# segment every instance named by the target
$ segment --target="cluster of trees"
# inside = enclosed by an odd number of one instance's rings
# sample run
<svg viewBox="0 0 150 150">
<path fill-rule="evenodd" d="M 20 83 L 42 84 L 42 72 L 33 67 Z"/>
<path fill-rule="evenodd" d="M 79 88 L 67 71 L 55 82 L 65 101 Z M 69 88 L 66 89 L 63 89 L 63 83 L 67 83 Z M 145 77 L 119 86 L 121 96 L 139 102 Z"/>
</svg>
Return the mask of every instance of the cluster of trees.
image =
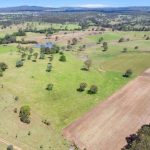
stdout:
<svg viewBox="0 0 150 150">
<path fill-rule="evenodd" d="M 98 90 L 98 87 L 96 85 L 92 85 L 88 91 L 88 94 L 96 94 Z M 86 91 L 85 90 L 87 87 L 87 83 L 83 82 L 84 83 L 81 83 L 78 89 L 76 90 L 80 92 Z"/>
<path fill-rule="evenodd" d="M 3 73 L 7 68 L 8 70 L 8 67 L 6 63 L 2 62 L 0 62 L 0 77 L 4 76 L 3 75 Z"/>
<path fill-rule="evenodd" d="M 43 54 L 52 54 L 59 53 L 60 49 L 60 47 L 54 44 L 51 48 L 43 46 L 41 48 L 40 53 Z"/>
<path fill-rule="evenodd" d="M 16 43 L 16 36 L 7 34 L 2 38 L 0 38 L 0 44 L 7 44 L 12 43 Z"/>
<path fill-rule="evenodd" d="M 27 27 L 24 31 L 25 32 L 31 32 L 45 34 L 49 34 L 50 35 L 55 33 L 59 31 L 59 29 L 55 29 L 51 28 L 41 29 L 39 30 L 36 28 L 33 29 L 32 27 L 30 28 Z"/>
<path fill-rule="evenodd" d="M 18 32 L 14 32 L 13 35 L 16 36 L 26 36 L 26 32 L 24 30 L 20 29 L 19 28 Z"/>
<path fill-rule="evenodd" d="M 37 44 L 37 42 L 35 41 L 26 41 L 23 39 L 19 41 L 17 41 L 16 36 L 24 36 L 25 33 L 23 31 L 19 31 L 17 32 L 16 32 L 12 34 L 6 34 L 4 37 L 0 38 L 0 44 L 8 44 L 13 43 L 28 44 Z"/>
<path fill-rule="evenodd" d="M 128 137 L 126 137 L 127 145 L 123 146 L 125 147 L 121 149 L 124 150 L 149 150 L 150 148 L 150 125 L 143 125 L 137 132 L 136 134 L 132 134 Z"/>
</svg>

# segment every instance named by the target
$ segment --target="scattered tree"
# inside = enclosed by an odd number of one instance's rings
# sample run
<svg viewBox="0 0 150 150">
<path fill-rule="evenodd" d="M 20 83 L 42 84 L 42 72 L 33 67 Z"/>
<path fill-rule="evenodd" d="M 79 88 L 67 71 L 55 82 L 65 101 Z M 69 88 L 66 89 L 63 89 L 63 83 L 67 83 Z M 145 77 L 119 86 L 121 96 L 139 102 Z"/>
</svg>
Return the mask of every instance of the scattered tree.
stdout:
<svg viewBox="0 0 150 150">
<path fill-rule="evenodd" d="M 84 68 L 82 69 L 89 71 L 90 68 L 92 64 L 92 61 L 89 59 L 85 61 L 84 64 Z"/>
<path fill-rule="evenodd" d="M 23 66 L 23 61 L 20 60 L 16 62 L 16 67 L 18 68 Z"/>
<path fill-rule="evenodd" d="M 20 120 L 24 123 L 25 123 L 29 124 L 30 122 L 30 107 L 28 106 L 22 106 L 20 109 L 20 113 L 19 114 Z"/>
<path fill-rule="evenodd" d="M 8 145 L 7 148 L 7 150 L 14 150 L 13 145 Z"/>
<path fill-rule="evenodd" d="M 87 84 L 83 82 L 84 83 L 81 83 L 79 88 L 76 90 L 82 92 L 83 90 L 84 92 L 87 86 Z"/>
<path fill-rule="evenodd" d="M 129 78 L 132 74 L 132 70 L 130 69 L 128 69 L 123 75 L 123 77 Z"/>
<path fill-rule="evenodd" d="M 61 55 L 59 59 L 59 61 L 66 62 L 66 56 L 65 55 Z"/>
<path fill-rule="evenodd" d="M 53 84 L 48 84 L 46 88 L 46 90 L 51 91 L 53 90 Z"/>
<path fill-rule="evenodd" d="M 46 71 L 49 72 L 51 72 L 52 68 L 52 64 L 50 63 L 48 63 Z"/>
<path fill-rule="evenodd" d="M 96 85 L 92 85 L 88 91 L 89 94 L 96 94 L 98 90 L 98 87 Z"/>
</svg>

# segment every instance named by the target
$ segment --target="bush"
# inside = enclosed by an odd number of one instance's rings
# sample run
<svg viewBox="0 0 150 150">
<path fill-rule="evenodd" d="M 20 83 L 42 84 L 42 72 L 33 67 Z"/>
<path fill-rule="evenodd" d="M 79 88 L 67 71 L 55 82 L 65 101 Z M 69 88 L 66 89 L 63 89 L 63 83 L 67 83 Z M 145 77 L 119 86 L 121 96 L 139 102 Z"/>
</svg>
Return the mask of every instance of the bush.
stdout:
<svg viewBox="0 0 150 150">
<path fill-rule="evenodd" d="M 134 49 L 138 49 L 140 47 L 137 46 L 136 45 Z"/>
<path fill-rule="evenodd" d="M 42 120 L 43 123 L 48 126 L 50 125 L 50 122 L 45 119 L 46 120 Z"/>
<path fill-rule="evenodd" d="M 66 57 L 63 55 L 61 55 L 59 61 L 66 62 Z"/>
<path fill-rule="evenodd" d="M 76 90 L 79 91 L 81 92 L 86 90 L 85 89 L 87 86 L 87 84 L 83 82 L 83 83 L 80 84 L 80 87 Z"/>
<path fill-rule="evenodd" d="M 7 69 L 8 69 L 8 67 L 6 63 L 2 62 L 0 62 L 0 68 L 3 72 L 4 71 Z"/>
<path fill-rule="evenodd" d="M 18 68 L 23 66 L 23 61 L 20 60 L 16 62 L 16 67 Z"/>
<path fill-rule="evenodd" d="M 98 87 L 96 85 L 92 85 L 89 90 L 88 93 L 91 94 L 96 94 L 98 90 Z"/>
<path fill-rule="evenodd" d="M 97 43 L 97 44 L 101 44 L 102 40 L 103 42 L 103 37 L 101 37 L 101 39 L 100 37 Z"/>
<path fill-rule="evenodd" d="M 17 101 L 19 100 L 19 97 L 17 96 L 16 95 L 14 99 Z"/>
<path fill-rule="evenodd" d="M 39 59 L 45 59 L 45 54 L 43 53 L 41 53 Z"/>
<path fill-rule="evenodd" d="M 118 42 L 121 43 L 119 42 L 124 42 L 126 40 L 124 38 L 120 38 Z"/>
<path fill-rule="evenodd" d="M 52 64 L 50 62 L 47 66 L 47 67 L 46 71 L 49 72 L 52 70 Z"/>
<path fill-rule="evenodd" d="M 15 109 L 14 107 L 14 113 L 17 113 L 18 112 L 16 107 Z"/>
<path fill-rule="evenodd" d="M 32 55 L 28 55 L 27 59 L 30 60 L 31 60 Z"/>
<path fill-rule="evenodd" d="M 123 77 L 129 78 L 132 74 L 132 70 L 130 69 L 128 69 L 123 75 Z"/>
<path fill-rule="evenodd" d="M 7 148 L 7 150 L 13 150 L 13 145 L 9 145 Z"/>
<path fill-rule="evenodd" d="M 124 48 L 122 51 L 122 53 L 126 53 L 127 52 L 127 48 Z"/>
<path fill-rule="evenodd" d="M 82 70 L 84 70 L 89 71 L 92 64 L 92 61 L 89 59 L 84 62 L 84 66 Z"/>
<path fill-rule="evenodd" d="M 46 90 L 51 91 L 53 90 L 53 84 L 48 84 L 46 88 Z"/>
<path fill-rule="evenodd" d="M 22 106 L 20 109 L 20 113 L 19 114 L 20 120 L 24 123 L 25 123 L 29 124 L 30 122 L 30 107 L 28 106 Z"/>
<path fill-rule="evenodd" d="M 31 131 L 29 131 L 28 134 L 29 137 L 31 135 Z"/>
</svg>

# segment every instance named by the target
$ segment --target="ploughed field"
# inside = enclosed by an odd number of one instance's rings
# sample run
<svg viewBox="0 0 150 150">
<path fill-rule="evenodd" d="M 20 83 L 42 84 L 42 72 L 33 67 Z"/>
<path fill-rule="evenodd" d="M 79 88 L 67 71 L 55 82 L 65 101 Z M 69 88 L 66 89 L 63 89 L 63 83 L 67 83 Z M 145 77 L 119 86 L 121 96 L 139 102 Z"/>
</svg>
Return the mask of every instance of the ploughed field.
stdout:
<svg viewBox="0 0 150 150">
<path fill-rule="evenodd" d="M 97 106 L 89 112 L 79 119 L 74 122 L 62 131 L 66 138 L 74 143 L 82 150 L 86 149 L 87 150 L 119 150 L 126 145 L 125 137 L 131 134 L 136 132 L 141 126 L 145 124 L 149 124 L 150 118 L 150 108 L 149 110 L 150 104 L 150 69 L 149 69 L 134 80 L 129 82 L 129 83 L 102 103 Z"/>
</svg>

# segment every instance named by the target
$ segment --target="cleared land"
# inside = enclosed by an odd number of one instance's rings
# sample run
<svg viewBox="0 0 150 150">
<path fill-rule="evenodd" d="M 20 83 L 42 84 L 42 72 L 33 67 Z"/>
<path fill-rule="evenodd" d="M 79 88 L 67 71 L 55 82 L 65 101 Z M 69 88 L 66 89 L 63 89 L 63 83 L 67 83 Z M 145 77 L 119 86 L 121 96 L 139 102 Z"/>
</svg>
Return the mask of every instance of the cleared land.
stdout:
<svg viewBox="0 0 150 150">
<path fill-rule="evenodd" d="M 150 60 L 150 54 L 149 50 L 150 42 L 144 39 L 144 35 L 150 35 L 150 32 L 117 32 L 107 31 L 102 33 L 98 31 L 93 31 L 89 30 L 81 31 L 61 31 L 54 34 L 47 38 L 46 38 L 45 34 L 35 33 L 28 32 L 25 37 L 17 37 L 17 39 L 34 40 L 40 43 L 51 42 L 58 44 L 60 46 L 67 46 L 68 40 L 72 40 L 74 37 L 78 39 L 78 43 L 71 48 L 70 51 L 65 51 L 64 54 L 67 60 L 66 62 L 60 62 L 59 59 L 61 55 L 59 54 L 54 54 L 54 59 L 52 62 L 53 69 L 50 73 L 46 72 L 47 64 L 49 61 L 48 54 L 44 60 L 37 59 L 37 63 L 26 59 L 22 68 L 15 68 L 16 61 L 21 59 L 21 55 L 18 53 L 17 44 L 12 44 L 0 45 L 0 62 L 5 62 L 8 66 L 8 70 L 4 71 L 4 76 L 0 78 L 0 119 L 1 117 L 0 126 L 0 138 L 4 139 L 25 150 L 41 150 L 40 146 L 42 145 L 44 150 L 69 150 L 69 143 L 65 141 L 63 137 L 61 136 L 62 130 L 76 119 L 80 117 L 105 99 L 119 89 L 129 81 L 137 76 L 146 69 L 149 68 Z M 31 108 L 31 124 L 27 125 L 20 122 L 18 115 L 20 107 L 24 105 L 29 105 Z M 82 69 L 84 62 L 88 56 L 92 61 L 92 65 L 89 72 L 80 70 Z M 12 28 L 8 28 L 1 30 L 1 37 L 8 33 L 10 34 L 17 31 L 17 26 L 12 26 Z M 102 44 L 96 44 L 100 37 L 104 37 L 104 41 L 108 42 L 108 51 L 103 52 Z M 97 94 L 90 95 L 86 93 L 92 84 L 98 86 L 98 90 Z M 81 82 L 86 82 L 88 86 L 85 92 L 78 92 L 76 90 Z M 122 77 L 122 75 L 127 69 L 132 69 L 133 73 L 132 77 L 128 79 Z M 51 27 L 51 24 L 42 24 L 35 23 L 32 25 L 38 29 L 43 29 Z M 36 53 L 40 54 L 40 50 L 31 44 L 23 44 L 22 47 L 33 47 Z M 49 92 L 45 90 L 46 86 L 50 83 L 54 84 L 54 88 L 53 91 Z M 119 38 L 123 36 L 123 37 L 131 39 L 127 42 L 118 43 Z M 50 126 L 45 126 L 41 121 L 46 119 L 50 122 Z M 5 150 L 7 146 L 0 143 L 0 150 Z M 78 48 L 85 44 L 86 46 L 85 50 L 80 51 Z M 77 24 L 74 25 L 68 24 L 68 28 L 76 28 Z M 61 24 L 52 24 L 56 28 L 60 28 Z M 122 53 L 123 48 L 127 47 L 127 53 Z M 19 101 L 15 101 L 14 96 L 19 96 Z M 18 114 L 14 113 L 14 108 L 18 108 Z M 25 24 L 21 25 L 18 25 L 18 27 L 26 28 Z M 139 46 L 139 49 L 134 49 L 135 46 Z M 58 41 L 54 40 L 58 35 Z M 28 135 L 29 131 L 32 132 L 30 136 Z M 4 88 L 1 88 L 1 84 L 3 84 Z M 66 24 L 62 26 L 65 28 Z"/>
<path fill-rule="evenodd" d="M 66 138 L 75 143 L 80 149 L 93 150 L 119 150 L 126 144 L 125 137 L 131 134 L 136 132 L 143 124 L 149 123 L 150 117 L 150 108 L 149 110 L 150 104 L 150 69 L 140 76 L 128 84 L 116 93 L 110 97 L 104 102 L 100 104 L 88 113 L 78 120 L 71 124 L 71 125 L 64 129 L 63 134 Z"/>
</svg>

